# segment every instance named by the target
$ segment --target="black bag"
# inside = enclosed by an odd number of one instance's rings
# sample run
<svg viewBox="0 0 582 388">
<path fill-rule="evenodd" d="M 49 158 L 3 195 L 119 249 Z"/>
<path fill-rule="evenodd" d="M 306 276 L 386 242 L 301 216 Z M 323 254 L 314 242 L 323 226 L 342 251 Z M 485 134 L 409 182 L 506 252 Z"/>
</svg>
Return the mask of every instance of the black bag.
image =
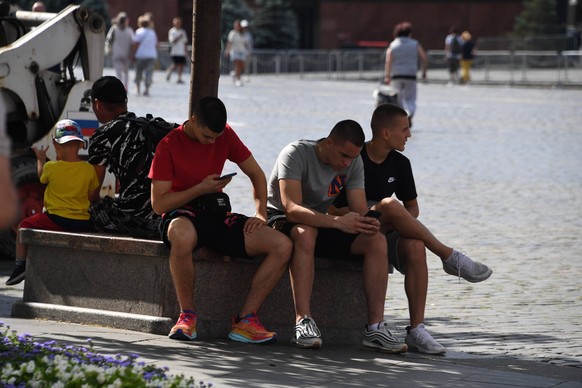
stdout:
<svg viewBox="0 0 582 388">
<path fill-rule="evenodd" d="M 167 135 L 171 131 L 179 126 L 178 124 L 165 121 L 162 117 L 154 117 L 150 114 L 148 114 L 144 117 L 120 117 L 120 119 L 140 124 L 147 144 L 148 150 L 152 153 L 154 153 L 157 146 L 161 139 Z"/>
<path fill-rule="evenodd" d="M 196 211 L 210 216 L 226 216 L 227 213 L 231 212 L 231 206 L 229 198 L 227 194 L 222 192 L 217 193 L 212 193 L 199 196 L 194 199 L 187 204 Z"/>
</svg>

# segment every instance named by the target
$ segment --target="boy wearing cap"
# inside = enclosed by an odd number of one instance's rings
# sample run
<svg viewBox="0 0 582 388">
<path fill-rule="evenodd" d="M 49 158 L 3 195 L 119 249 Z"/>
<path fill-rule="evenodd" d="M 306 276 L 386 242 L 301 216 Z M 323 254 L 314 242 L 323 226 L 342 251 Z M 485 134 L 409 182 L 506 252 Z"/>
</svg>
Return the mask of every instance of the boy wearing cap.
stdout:
<svg viewBox="0 0 582 388">
<path fill-rule="evenodd" d="M 26 246 L 20 242 L 19 233 L 21 228 L 31 228 L 58 231 L 86 231 L 90 229 L 90 218 L 88 210 L 90 205 L 89 198 L 99 185 L 95 170 L 90 164 L 82 160 L 78 154 L 85 144 L 79 125 L 71 120 L 61 120 L 56 125 L 55 135 L 53 139 L 57 161 L 47 161 L 46 153 L 49 147 L 32 148 L 36 155 L 38 172 L 40 178 L 40 182 L 47 185 L 44 194 L 44 211 L 22 220 L 18 226 L 16 241 L 16 266 L 5 285 L 14 285 L 20 283 L 25 278 L 26 254 Z"/>
<path fill-rule="evenodd" d="M 204 97 L 194 106 L 194 115 L 182 125 L 162 139 L 157 147 L 150 174 L 152 181 L 152 205 L 157 214 L 163 214 L 162 237 L 164 242 L 170 249 L 170 268 L 181 312 L 177 323 L 170 331 L 169 338 L 179 340 L 194 340 L 197 336 L 197 315 L 194 309 L 195 266 L 192 257 L 192 252 L 199 247 L 205 246 L 225 255 L 239 257 L 265 256 L 251 283 L 249 291 L 238 316 L 234 318 L 229 338 L 234 341 L 265 344 L 275 342 L 278 334 L 265 329 L 259 321 L 256 313 L 284 272 L 290 259 L 292 248 L 291 241 L 286 236 L 266 226 L 266 176 L 249 150 L 241 141 L 226 121 L 226 109 L 221 100 L 215 97 Z M 252 181 L 256 215 L 251 217 L 231 212 L 228 197 L 221 191 L 233 178 L 218 178 L 227 159 L 236 164 Z"/>
<path fill-rule="evenodd" d="M 94 166 L 101 185 L 107 169 L 116 176 L 119 183 L 119 194 L 117 198 L 105 197 L 100 201 L 93 204 L 90 211 L 95 228 L 102 232 L 124 234 L 138 238 L 159 239 L 159 232 L 158 228 L 160 219 L 152 210 L 150 196 L 151 180 L 147 177 L 154 154 L 148 150 L 146 139 L 140 124 L 123 119 L 126 118 L 136 118 L 135 114 L 127 111 L 127 94 L 123 83 L 114 76 L 104 76 L 95 81 L 91 89 L 85 92 L 86 97 L 90 98 L 93 110 L 99 122 L 105 124 L 98 128 L 90 140 L 88 161 Z"/>
</svg>

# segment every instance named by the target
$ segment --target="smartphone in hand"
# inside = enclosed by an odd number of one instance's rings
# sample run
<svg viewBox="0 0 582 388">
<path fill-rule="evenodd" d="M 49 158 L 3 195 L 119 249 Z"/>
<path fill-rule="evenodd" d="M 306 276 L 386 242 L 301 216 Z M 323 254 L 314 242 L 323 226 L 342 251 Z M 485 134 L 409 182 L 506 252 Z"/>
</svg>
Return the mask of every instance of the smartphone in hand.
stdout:
<svg viewBox="0 0 582 388">
<path fill-rule="evenodd" d="M 381 212 L 373 210 L 369 210 L 364 216 L 366 217 L 370 217 L 378 219 L 382 216 Z"/>
<path fill-rule="evenodd" d="M 233 173 L 226 174 L 217 178 L 219 180 L 224 179 L 235 176 L 236 174 L 237 176 L 237 172 L 233 172 Z"/>
</svg>

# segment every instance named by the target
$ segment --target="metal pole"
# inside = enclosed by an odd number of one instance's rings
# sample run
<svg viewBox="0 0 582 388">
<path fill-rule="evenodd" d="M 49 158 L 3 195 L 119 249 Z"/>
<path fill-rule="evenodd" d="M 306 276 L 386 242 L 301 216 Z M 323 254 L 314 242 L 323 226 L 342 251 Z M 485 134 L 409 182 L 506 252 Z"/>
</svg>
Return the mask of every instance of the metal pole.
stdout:
<svg viewBox="0 0 582 388">
<path fill-rule="evenodd" d="M 218 96 L 218 84 L 220 73 L 221 35 L 220 27 L 221 25 L 221 12 L 222 0 L 193 0 L 193 16 L 191 70 L 189 111 L 190 116 L 192 115 L 194 106 L 203 96 Z"/>
</svg>

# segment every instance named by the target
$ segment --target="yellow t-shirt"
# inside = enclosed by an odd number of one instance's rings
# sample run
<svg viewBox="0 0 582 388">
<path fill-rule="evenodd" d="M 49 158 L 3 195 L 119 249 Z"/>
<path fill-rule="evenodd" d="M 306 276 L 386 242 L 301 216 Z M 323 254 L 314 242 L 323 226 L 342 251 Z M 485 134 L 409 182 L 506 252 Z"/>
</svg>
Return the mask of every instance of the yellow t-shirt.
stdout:
<svg viewBox="0 0 582 388">
<path fill-rule="evenodd" d="M 44 196 L 44 205 L 47 212 L 54 215 L 77 220 L 89 220 L 90 216 L 88 210 L 90 205 L 88 194 L 94 190 L 99 186 L 99 182 L 94 167 L 90 164 L 84 161 L 75 162 L 57 161 L 50 161 L 44 164 L 43 172 L 40 178 L 40 182 L 47 185 Z"/>
</svg>

